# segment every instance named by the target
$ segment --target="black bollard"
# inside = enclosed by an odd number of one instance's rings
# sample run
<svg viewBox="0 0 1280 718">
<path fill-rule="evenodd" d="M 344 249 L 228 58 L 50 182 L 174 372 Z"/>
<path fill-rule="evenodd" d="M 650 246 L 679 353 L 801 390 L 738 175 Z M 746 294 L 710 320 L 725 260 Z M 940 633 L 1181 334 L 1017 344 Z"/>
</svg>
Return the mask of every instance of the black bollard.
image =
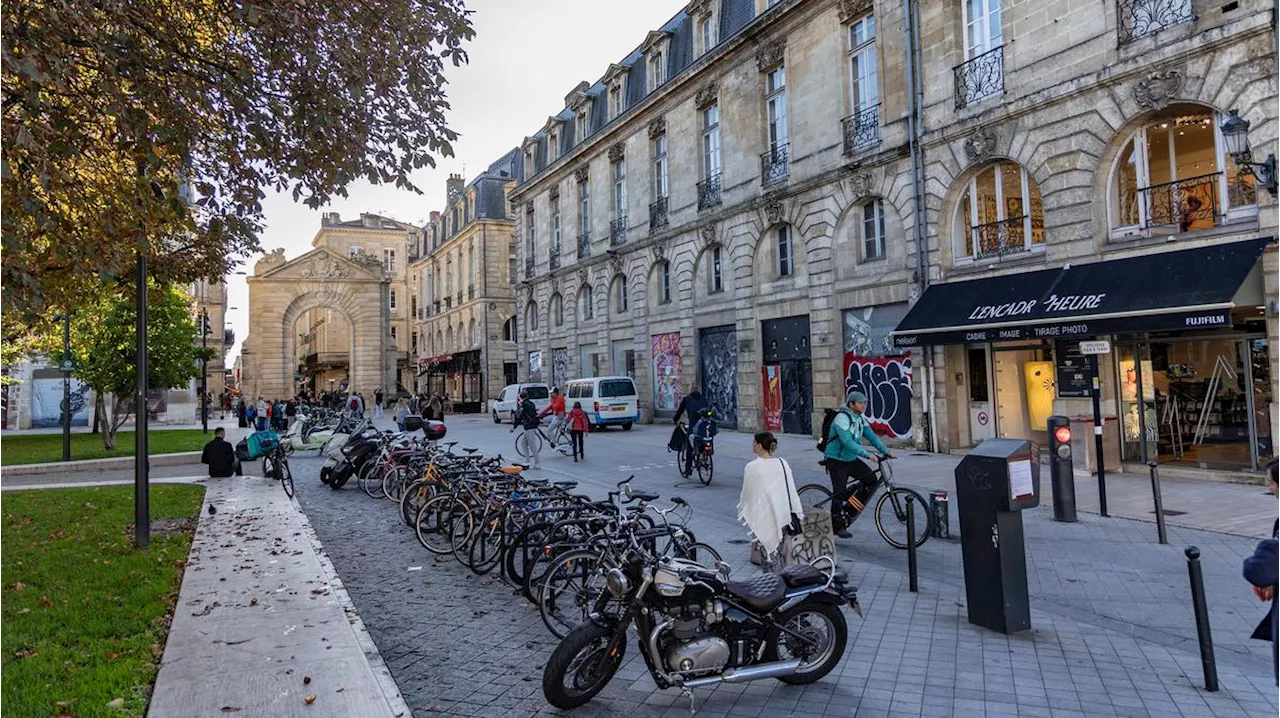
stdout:
<svg viewBox="0 0 1280 718">
<path fill-rule="evenodd" d="M 916 537 L 914 521 L 915 513 L 914 496 L 908 493 L 906 499 L 907 530 L 909 583 L 910 592 L 918 592 L 917 566 Z"/>
<path fill-rule="evenodd" d="M 1168 544 L 1164 512 L 1162 501 L 1162 494 L 1157 466 L 1157 462 L 1153 460 L 1148 462 L 1151 478 L 1151 484 L 1153 493 L 1155 513 L 1158 531 L 1159 544 Z"/>
<path fill-rule="evenodd" d="M 1184 552 L 1187 558 L 1193 610 L 1195 618 L 1206 691 L 1217 692 L 1219 689 L 1217 672 L 1203 582 L 1202 569 L 1199 559 L 1200 551 L 1196 546 L 1188 546 Z"/>
</svg>

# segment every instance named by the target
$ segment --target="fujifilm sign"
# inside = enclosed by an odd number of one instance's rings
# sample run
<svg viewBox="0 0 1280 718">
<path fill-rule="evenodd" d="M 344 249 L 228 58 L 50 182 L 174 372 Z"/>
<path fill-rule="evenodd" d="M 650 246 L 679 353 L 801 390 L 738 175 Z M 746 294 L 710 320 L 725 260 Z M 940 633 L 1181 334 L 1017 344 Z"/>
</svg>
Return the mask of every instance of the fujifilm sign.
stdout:
<svg viewBox="0 0 1280 718">
<path fill-rule="evenodd" d="M 1049 314 L 1099 309 L 1107 294 L 1105 293 L 1086 295 L 1070 295 L 1064 296 L 1052 295 L 1043 303 L 1042 313 Z M 968 318 L 975 321 L 1026 316 L 1034 313 L 1039 303 L 1036 299 L 995 305 L 984 305 L 975 308 Z"/>
</svg>

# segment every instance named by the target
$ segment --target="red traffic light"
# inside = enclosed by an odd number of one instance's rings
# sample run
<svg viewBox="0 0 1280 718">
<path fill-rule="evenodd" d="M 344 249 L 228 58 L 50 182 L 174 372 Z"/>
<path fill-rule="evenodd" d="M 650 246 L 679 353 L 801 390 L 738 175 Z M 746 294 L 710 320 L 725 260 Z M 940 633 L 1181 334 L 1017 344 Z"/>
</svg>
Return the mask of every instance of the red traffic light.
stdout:
<svg viewBox="0 0 1280 718">
<path fill-rule="evenodd" d="M 1070 443 L 1071 439 L 1071 431 L 1067 426 L 1057 428 L 1054 432 L 1054 438 L 1057 443 L 1064 444 Z"/>
</svg>

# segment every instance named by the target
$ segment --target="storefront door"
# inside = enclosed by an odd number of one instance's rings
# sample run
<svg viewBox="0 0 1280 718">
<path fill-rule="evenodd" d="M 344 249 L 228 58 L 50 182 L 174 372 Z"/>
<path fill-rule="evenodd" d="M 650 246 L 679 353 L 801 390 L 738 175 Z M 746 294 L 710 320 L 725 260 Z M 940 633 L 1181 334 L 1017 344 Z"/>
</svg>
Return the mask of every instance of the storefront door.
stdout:
<svg viewBox="0 0 1280 718">
<path fill-rule="evenodd" d="M 1158 420 L 1153 373 L 1149 345 L 1145 343 L 1122 345 L 1118 348 L 1119 359 L 1117 366 L 1120 391 L 1122 458 L 1127 461 L 1147 461 L 1155 457 L 1158 438 Z"/>
<path fill-rule="evenodd" d="M 969 417 L 972 442 L 975 446 L 984 440 L 994 436 L 994 419 L 990 397 L 991 391 L 989 379 L 989 353 L 986 347 L 969 347 L 966 352 L 967 360 L 967 375 L 969 390 Z"/>
<path fill-rule="evenodd" d="M 812 434 L 812 372 L 810 356 L 809 327 L 809 317 L 805 315 L 761 322 L 761 335 L 764 346 L 763 359 L 766 365 L 777 365 L 780 371 L 782 428 L 784 433 Z"/>
<path fill-rule="evenodd" d="M 702 392 L 709 404 L 716 410 L 721 427 L 732 429 L 738 428 L 737 409 L 738 355 L 737 335 L 733 325 L 702 329 L 699 338 L 699 356 L 701 367 Z"/>
<path fill-rule="evenodd" d="M 1053 366 L 1044 349 L 1023 347 L 1006 349 L 995 348 L 993 352 L 994 380 L 996 395 L 996 433 L 998 437 L 1043 441 L 1047 427 L 1047 419 L 1052 413 L 1054 394 Z"/>
</svg>

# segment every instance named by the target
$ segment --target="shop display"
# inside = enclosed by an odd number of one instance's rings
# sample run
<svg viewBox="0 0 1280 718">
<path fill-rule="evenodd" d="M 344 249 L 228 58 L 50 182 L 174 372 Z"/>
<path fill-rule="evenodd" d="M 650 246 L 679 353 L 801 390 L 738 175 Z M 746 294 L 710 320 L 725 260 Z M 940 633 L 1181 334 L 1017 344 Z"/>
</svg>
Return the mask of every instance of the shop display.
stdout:
<svg viewBox="0 0 1280 718">
<path fill-rule="evenodd" d="M 1053 414 L 1053 404 L 1055 396 L 1054 365 L 1050 361 L 1033 361 L 1024 363 L 1025 388 L 1027 408 L 1030 427 L 1033 431 L 1047 431 L 1047 419 Z"/>
</svg>

